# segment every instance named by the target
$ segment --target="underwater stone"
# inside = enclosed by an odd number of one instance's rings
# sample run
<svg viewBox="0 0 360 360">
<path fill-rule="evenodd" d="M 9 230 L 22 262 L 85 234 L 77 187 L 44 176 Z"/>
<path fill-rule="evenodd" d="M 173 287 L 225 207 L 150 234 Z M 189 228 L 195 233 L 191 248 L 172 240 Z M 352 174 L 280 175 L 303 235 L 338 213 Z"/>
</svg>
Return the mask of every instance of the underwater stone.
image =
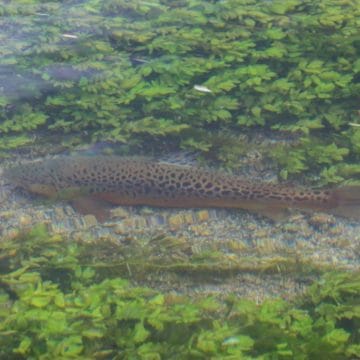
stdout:
<svg viewBox="0 0 360 360">
<path fill-rule="evenodd" d="M 116 207 L 116 208 L 111 210 L 111 213 L 112 217 L 122 218 L 126 218 L 130 216 L 130 215 L 129 211 L 126 210 L 122 207 Z"/>
<path fill-rule="evenodd" d="M 28 215 L 23 215 L 19 217 L 19 225 L 22 226 L 28 226 L 32 224 L 32 217 Z"/>
<path fill-rule="evenodd" d="M 196 215 L 199 221 L 205 221 L 209 220 L 209 212 L 206 210 L 201 210 L 197 212 Z"/>
<path fill-rule="evenodd" d="M 178 215 L 173 215 L 169 216 L 168 220 L 168 224 L 171 230 L 175 230 L 179 229 L 180 226 L 183 225 L 184 221 L 183 220 L 183 216 L 180 214 L 176 214 Z"/>
<path fill-rule="evenodd" d="M 90 214 L 83 216 L 83 219 L 85 223 L 87 228 L 95 226 L 99 223 L 98 222 L 95 216 Z"/>
</svg>

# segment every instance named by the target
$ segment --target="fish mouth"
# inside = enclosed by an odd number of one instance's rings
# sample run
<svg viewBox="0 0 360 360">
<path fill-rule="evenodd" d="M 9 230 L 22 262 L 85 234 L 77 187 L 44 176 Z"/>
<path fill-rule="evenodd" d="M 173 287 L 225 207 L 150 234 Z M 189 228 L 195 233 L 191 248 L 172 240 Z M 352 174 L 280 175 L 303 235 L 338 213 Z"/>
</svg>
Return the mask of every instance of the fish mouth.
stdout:
<svg viewBox="0 0 360 360">
<path fill-rule="evenodd" d="M 10 168 L 0 168 L 0 186 L 3 187 L 8 187 L 10 186 L 15 187 L 15 182 L 13 177 L 10 172 Z"/>
<path fill-rule="evenodd" d="M 8 201 L 9 201 L 9 197 L 11 197 L 15 192 L 17 187 L 18 187 L 15 183 L 8 179 L 1 176 L 4 174 L 1 174 L 0 187 L 0 206 Z"/>
<path fill-rule="evenodd" d="M 14 192 L 17 188 L 21 187 L 21 183 L 19 182 L 19 178 L 17 178 L 16 174 L 12 173 L 12 171 L 8 171 L 11 169 L 3 169 L 5 170 L 1 171 L 0 178 L 1 176 L 0 185 L 1 189 L 5 191 L 6 192 L 10 192 L 10 193 Z"/>
</svg>

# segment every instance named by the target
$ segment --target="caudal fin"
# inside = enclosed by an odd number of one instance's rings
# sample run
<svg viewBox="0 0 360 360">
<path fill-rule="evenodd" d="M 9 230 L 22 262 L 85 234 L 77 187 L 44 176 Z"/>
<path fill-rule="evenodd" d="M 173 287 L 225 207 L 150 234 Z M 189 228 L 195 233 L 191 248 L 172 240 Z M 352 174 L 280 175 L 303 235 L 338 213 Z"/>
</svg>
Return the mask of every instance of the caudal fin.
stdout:
<svg viewBox="0 0 360 360">
<path fill-rule="evenodd" d="M 341 216 L 360 220 L 360 186 L 347 186 L 332 190 L 336 206 L 329 211 L 332 213 Z"/>
</svg>

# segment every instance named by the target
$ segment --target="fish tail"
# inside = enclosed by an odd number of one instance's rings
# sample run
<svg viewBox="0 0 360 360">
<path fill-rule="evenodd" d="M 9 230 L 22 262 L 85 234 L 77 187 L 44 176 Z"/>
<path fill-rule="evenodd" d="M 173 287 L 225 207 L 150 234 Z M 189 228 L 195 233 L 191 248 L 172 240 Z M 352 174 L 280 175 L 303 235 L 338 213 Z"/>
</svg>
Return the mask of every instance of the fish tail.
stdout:
<svg viewBox="0 0 360 360">
<path fill-rule="evenodd" d="M 360 220 L 360 186 L 347 186 L 335 189 L 334 188 L 332 195 L 332 199 L 334 202 L 334 207 L 329 211 L 333 214 L 349 218 L 358 219 Z"/>
</svg>

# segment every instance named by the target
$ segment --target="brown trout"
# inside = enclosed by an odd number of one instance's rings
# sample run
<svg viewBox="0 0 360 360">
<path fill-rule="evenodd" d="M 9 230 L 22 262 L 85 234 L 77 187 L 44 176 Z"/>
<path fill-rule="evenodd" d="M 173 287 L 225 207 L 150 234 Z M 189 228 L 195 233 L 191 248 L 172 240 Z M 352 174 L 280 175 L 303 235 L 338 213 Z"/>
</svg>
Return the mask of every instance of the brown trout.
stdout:
<svg viewBox="0 0 360 360">
<path fill-rule="evenodd" d="M 124 205 L 146 205 L 160 207 L 193 208 L 215 207 L 243 209 L 259 213 L 274 219 L 279 219 L 287 209 L 324 211 L 348 217 L 360 218 L 360 186 L 356 186 L 322 190 L 298 188 L 269 183 L 252 182 L 239 176 L 217 172 L 197 167 L 170 164 L 142 158 L 128 158 L 117 156 L 76 156 L 49 159 L 15 166 L 5 170 L 4 176 L 16 187 L 20 187 L 32 193 L 43 195 L 50 198 L 70 200 L 76 209 L 83 213 L 93 214 L 103 221 L 106 216 L 100 203 Z"/>
</svg>

